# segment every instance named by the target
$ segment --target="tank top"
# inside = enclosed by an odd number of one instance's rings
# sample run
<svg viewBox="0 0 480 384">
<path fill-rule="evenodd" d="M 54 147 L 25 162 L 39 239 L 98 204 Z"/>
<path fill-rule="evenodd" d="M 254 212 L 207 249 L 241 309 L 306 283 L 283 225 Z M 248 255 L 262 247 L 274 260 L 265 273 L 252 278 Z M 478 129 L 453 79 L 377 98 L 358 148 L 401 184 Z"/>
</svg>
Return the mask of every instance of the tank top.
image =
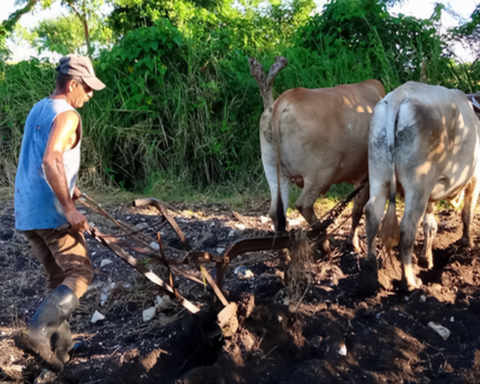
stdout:
<svg viewBox="0 0 480 384">
<path fill-rule="evenodd" d="M 15 207 L 15 227 L 20 230 L 48 229 L 55 228 L 67 222 L 62 208 L 56 196 L 50 187 L 46 179 L 43 164 L 43 158 L 54 120 L 61 113 L 75 109 L 62 99 L 53 99 L 45 98 L 34 105 L 27 118 L 25 125 L 15 183 L 14 203 Z M 81 120 L 79 120 L 79 137 L 74 148 L 65 151 L 63 158 L 69 191 L 72 196 L 80 164 L 80 148 L 82 133 Z"/>
</svg>

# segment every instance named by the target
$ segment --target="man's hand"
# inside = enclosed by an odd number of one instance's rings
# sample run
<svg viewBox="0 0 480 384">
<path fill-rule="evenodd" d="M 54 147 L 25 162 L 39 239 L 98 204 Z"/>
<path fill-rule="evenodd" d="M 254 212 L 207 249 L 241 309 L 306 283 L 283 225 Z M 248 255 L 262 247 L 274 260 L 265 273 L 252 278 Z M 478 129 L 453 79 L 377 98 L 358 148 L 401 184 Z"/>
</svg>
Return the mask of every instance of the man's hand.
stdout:
<svg viewBox="0 0 480 384">
<path fill-rule="evenodd" d="M 74 188 L 74 189 L 72 197 L 72 199 L 74 202 L 80 198 L 82 194 L 82 193 L 76 185 Z"/>
<path fill-rule="evenodd" d="M 65 213 L 66 218 L 68 222 L 71 226 L 71 230 L 80 232 L 84 232 L 89 230 L 89 225 L 87 221 L 87 218 L 75 208 L 72 208 L 74 209 L 70 211 Z"/>
</svg>

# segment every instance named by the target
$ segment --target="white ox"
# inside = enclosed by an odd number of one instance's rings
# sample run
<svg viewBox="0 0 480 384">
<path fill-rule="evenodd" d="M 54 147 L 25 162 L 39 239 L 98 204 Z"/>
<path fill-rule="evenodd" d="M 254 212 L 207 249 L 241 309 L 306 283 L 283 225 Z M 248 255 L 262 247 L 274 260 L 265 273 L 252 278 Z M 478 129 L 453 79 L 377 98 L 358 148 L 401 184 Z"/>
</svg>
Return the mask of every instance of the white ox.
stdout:
<svg viewBox="0 0 480 384">
<path fill-rule="evenodd" d="M 381 83 L 375 80 L 368 80 L 357 84 L 341 85 L 332 88 L 312 89 L 297 88 L 284 92 L 275 102 L 272 107 L 265 110 L 260 121 L 260 131 L 262 158 L 264 168 L 271 193 L 271 205 L 269 213 L 277 231 L 285 231 L 286 221 L 285 216 L 288 205 L 289 183 L 292 179 L 303 190 L 296 202 L 296 207 L 311 225 L 317 220 L 313 207 L 317 198 L 328 191 L 331 185 L 343 182 L 359 185 L 363 180 L 367 181 L 368 157 L 368 133 L 374 107 L 386 93 Z M 352 228 L 349 238 L 357 248 L 356 229 L 368 197 L 368 189 L 366 186 L 355 199 L 352 221 Z"/>
<path fill-rule="evenodd" d="M 385 207 L 390 187 L 390 201 L 381 232 L 382 240 L 391 246 L 399 239 L 400 258 L 402 262 L 402 284 L 409 290 L 417 288 L 421 282 L 414 277 L 412 266 L 412 253 L 416 233 L 421 217 L 424 216 L 423 226 L 425 237 L 423 256 L 427 259 L 429 268 L 433 267 L 432 250 L 433 239 L 436 234 L 437 226 L 434 216 L 435 203 L 441 200 L 449 200 L 457 207 L 460 203 L 463 192 L 465 201 L 462 213 L 463 229 L 462 243 L 471 247 L 470 225 L 479 191 L 478 174 L 480 168 L 478 160 L 480 124 L 468 100 L 463 92 L 419 83 L 409 82 L 390 93 L 376 106 L 370 129 L 369 148 L 369 166 L 370 198 L 365 209 L 368 252 L 367 261 L 376 262 L 375 239 Z M 399 228 L 396 220 L 395 207 L 395 195 L 397 186 L 403 190 L 405 199 L 405 209 Z"/>
</svg>

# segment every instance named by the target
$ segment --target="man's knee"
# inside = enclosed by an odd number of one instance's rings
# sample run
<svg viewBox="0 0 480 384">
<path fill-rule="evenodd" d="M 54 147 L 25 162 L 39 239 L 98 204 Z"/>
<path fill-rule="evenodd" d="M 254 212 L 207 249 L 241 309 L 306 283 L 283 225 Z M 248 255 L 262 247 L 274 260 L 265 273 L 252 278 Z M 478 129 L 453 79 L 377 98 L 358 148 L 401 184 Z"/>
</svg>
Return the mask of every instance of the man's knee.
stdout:
<svg viewBox="0 0 480 384">
<path fill-rule="evenodd" d="M 75 269 L 70 272 L 72 273 L 67 273 L 66 279 L 64 284 L 68 285 L 72 285 L 71 289 L 75 292 L 79 299 L 85 292 L 92 283 L 94 274 L 93 269 L 93 265 L 89 259 L 85 258 L 79 261 Z"/>
</svg>

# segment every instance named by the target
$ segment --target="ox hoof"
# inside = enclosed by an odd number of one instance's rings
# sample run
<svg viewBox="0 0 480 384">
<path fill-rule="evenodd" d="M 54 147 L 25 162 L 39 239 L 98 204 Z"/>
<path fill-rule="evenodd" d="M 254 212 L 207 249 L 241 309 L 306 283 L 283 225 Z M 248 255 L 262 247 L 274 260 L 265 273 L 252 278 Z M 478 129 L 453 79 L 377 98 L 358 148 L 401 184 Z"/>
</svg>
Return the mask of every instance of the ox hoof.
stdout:
<svg viewBox="0 0 480 384">
<path fill-rule="evenodd" d="M 427 256 L 423 255 L 418 258 L 418 262 L 417 263 L 420 267 L 425 268 L 429 270 L 433 269 L 434 264 L 433 261 L 433 257 L 431 254 L 430 257 L 425 257 Z"/>
<path fill-rule="evenodd" d="M 323 258 L 329 255 L 331 251 L 330 245 L 330 241 L 327 239 L 325 239 L 317 243 L 317 248 L 320 253 L 321 257 L 322 258 Z"/>
<path fill-rule="evenodd" d="M 474 245 L 473 240 L 469 239 L 465 237 L 462 237 L 459 241 L 460 246 L 464 247 L 469 249 L 474 247 Z"/>
<path fill-rule="evenodd" d="M 417 278 L 413 278 L 408 280 L 404 278 L 403 278 L 401 282 L 399 287 L 400 291 L 406 292 L 410 292 L 420 288 L 422 286 L 422 282 L 421 280 Z"/>
<path fill-rule="evenodd" d="M 360 254 L 362 251 L 358 244 L 358 240 L 356 243 L 347 239 L 342 245 L 343 250 L 355 252 L 354 253 Z"/>
</svg>

